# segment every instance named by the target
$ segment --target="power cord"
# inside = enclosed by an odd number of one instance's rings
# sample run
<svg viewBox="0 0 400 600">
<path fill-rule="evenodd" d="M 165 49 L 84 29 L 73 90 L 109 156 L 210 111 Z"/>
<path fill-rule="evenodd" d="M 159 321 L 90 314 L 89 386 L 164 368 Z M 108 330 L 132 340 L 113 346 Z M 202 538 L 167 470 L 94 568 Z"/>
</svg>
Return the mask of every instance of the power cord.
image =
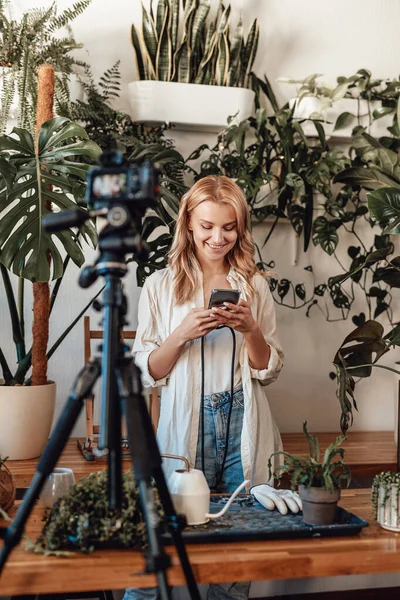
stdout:
<svg viewBox="0 0 400 600">
<path fill-rule="evenodd" d="M 233 340 L 232 359 L 231 364 L 231 385 L 230 402 L 228 415 L 226 437 L 224 455 L 220 471 L 217 475 L 217 478 L 215 486 L 217 488 L 221 481 L 223 475 L 228 449 L 230 424 L 233 404 L 234 386 L 235 361 L 236 347 L 236 339 L 234 330 L 230 327 L 222 324 L 218 329 L 225 327 L 227 327 L 231 332 Z M 201 424 L 201 464 L 203 473 L 205 473 L 204 429 L 204 340 L 206 336 L 201 337 L 201 410 L 200 414 Z"/>
</svg>

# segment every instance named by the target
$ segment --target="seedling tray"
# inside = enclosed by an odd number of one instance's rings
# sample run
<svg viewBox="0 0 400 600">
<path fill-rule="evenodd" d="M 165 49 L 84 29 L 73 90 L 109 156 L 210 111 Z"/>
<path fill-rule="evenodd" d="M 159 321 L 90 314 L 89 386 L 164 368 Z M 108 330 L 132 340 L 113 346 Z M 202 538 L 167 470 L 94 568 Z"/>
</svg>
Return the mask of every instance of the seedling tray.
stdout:
<svg viewBox="0 0 400 600">
<path fill-rule="evenodd" d="M 183 532 L 183 538 L 186 543 L 200 543 L 246 541 L 333 536 L 355 535 L 369 525 L 366 521 L 340 507 L 337 507 L 336 518 L 333 525 L 315 526 L 307 525 L 303 520 L 302 513 L 281 515 L 278 510 L 269 511 L 251 496 L 243 495 L 236 498 L 223 517 L 198 526 L 187 526 Z M 229 496 L 211 496 L 210 513 L 218 513 L 228 501 Z M 172 543 L 172 539 L 167 532 L 163 537 L 166 544 Z"/>
</svg>

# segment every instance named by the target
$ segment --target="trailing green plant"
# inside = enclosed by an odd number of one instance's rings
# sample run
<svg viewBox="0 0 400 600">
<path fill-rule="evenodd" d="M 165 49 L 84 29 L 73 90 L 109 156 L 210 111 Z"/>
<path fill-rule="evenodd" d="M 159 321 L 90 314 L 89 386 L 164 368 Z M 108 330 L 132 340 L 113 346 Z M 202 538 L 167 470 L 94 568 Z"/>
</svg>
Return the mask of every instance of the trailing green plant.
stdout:
<svg viewBox="0 0 400 600">
<path fill-rule="evenodd" d="M 121 508 L 117 510 L 109 508 L 108 502 L 107 471 L 91 474 L 76 484 L 70 487 L 68 493 L 57 501 L 44 517 L 45 524 L 39 537 L 30 549 L 36 552 L 43 552 L 51 554 L 64 549 L 75 549 L 87 553 L 102 545 L 111 545 L 119 547 L 132 547 L 140 549 L 147 547 L 147 540 L 145 523 L 141 505 L 138 486 L 130 470 L 123 475 Z M 163 511 L 158 496 L 157 489 L 154 487 L 156 506 L 160 519 L 163 519 Z"/>
<path fill-rule="evenodd" d="M 381 487 L 384 491 L 383 496 L 381 499 L 381 505 L 385 505 L 391 494 L 392 487 L 396 488 L 397 507 L 399 503 L 400 493 L 400 472 L 391 472 L 385 471 L 375 476 L 372 484 L 371 495 L 371 501 L 374 519 L 377 520 L 378 516 L 378 512 L 380 505 L 379 498 L 380 494 L 379 493 Z M 398 522 L 400 518 L 400 515 L 398 515 Z"/>
<path fill-rule="evenodd" d="M 334 360 L 337 382 L 337 394 L 341 408 L 341 416 L 340 421 L 341 429 L 344 433 L 353 422 L 353 408 L 357 409 L 357 405 L 354 392 L 355 388 L 355 377 L 365 378 L 371 375 L 373 367 L 386 369 L 400 375 L 400 371 L 388 366 L 375 364 L 391 349 L 400 346 L 400 323 L 391 323 L 391 328 L 385 335 L 383 326 L 377 321 L 369 320 L 363 323 L 347 336 L 336 353 Z M 390 234 L 400 233 L 399 225 L 400 221 L 400 191 L 396 188 L 389 188 L 381 187 L 367 194 L 369 208 L 371 219 L 379 222 L 386 237 Z M 374 277 L 376 282 L 381 281 L 392 288 L 400 288 L 400 256 L 396 256 L 389 261 L 386 257 L 393 252 L 394 245 L 387 245 L 365 257 L 359 265 L 345 276 L 350 277 L 357 272 L 361 272 L 369 269 L 371 265 L 377 265 Z M 378 294 L 380 288 L 376 288 Z"/>
<path fill-rule="evenodd" d="M 333 131 L 338 131 L 350 125 L 354 126 L 361 125 L 362 117 L 367 117 L 368 128 L 376 120 L 389 115 L 393 115 L 393 124 L 389 129 L 389 133 L 397 139 L 400 135 L 398 113 L 400 90 L 400 81 L 397 77 L 391 80 L 385 79 L 373 78 L 371 72 L 366 69 L 360 69 L 354 74 L 349 77 L 341 76 L 337 78 L 336 85 L 332 86 L 320 81 L 321 74 L 312 74 L 301 80 L 286 78 L 279 78 L 283 81 L 299 85 L 296 96 L 299 102 L 306 97 L 316 97 L 321 101 L 317 110 L 311 116 L 324 122 L 324 110 L 343 98 L 353 99 L 355 108 L 354 112 L 346 111 L 338 115 Z M 387 140 L 390 144 L 394 143 L 398 148 L 398 140 L 388 138 Z M 373 104 L 377 102 L 380 106 Z"/>
<path fill-rule="evenodd" d="M 303 424 L 303 432 L 307 440 L 309 451 L 309 457 L 293 455 L 287 452 L 283 451 L 274 452 L 269 459 L 268 463 L 269 473 L 269 478 L 274 477 L 279 483 L 284 476 L 289 476 L 291 489 L 294 490 L 300 485 L 311 487 L 325 488 L 331 492 L 336 489 L 350 486 L 351 474 L 348 467 L 344 462 L 344 449 L 339 446 L 347 439 L 343 436 L 337 437 L 335 441 L 331 443 L 325 451 L 321 462 L 319 442 L 316 434 L 309 434 L 307 428 L 306 420 Z M 278 464 L 273 471 L 272 461 L 274 457 L 283 459 L 283 464 Z"/>
<path fill-rule="evenodd" d="M 53 288 L 51 298 L 51 311 L 58 296 L 63 275 L 70 260 L 80 267 L 84 260 L 80 237 L 95 246 L 97 238 L 94 226 L 88 221 L 77 233 L 73 228 L 57 233 L 50 234 L 42 230 L 40 218 L 50 212 L 49 205 L 58 211 L 75 207 L 77 201 L 82 203 L 88 169 L 101 153 L 100 147 L 90 140 L 82 127 L 61 116 L 46 122 L 40 129 L 38 149 L 36 154 L 33 136 L 26 129 L 14 128 L 12 136 L 0 136 L 0 269 L 6 295 L 17 356 L 17 367 L 15 372 L 11 371 L 4 350 L 0 346 L 0 363 L 6 385 L 23 384 L 31 364 L 31 351 L 26 349 L 24 317 L 24 280 L 41 281 L 57 280 Z M 78 316 L 49 351 L 49 356 L 53 353 L 79 318 Z M 9 270 L 18 277 L 18 291 L 16 295 Z"/>
<path fill-rule="evenodd" d="M 69 76 L 78 68 L 86 64 L 73 57 L 72 52 L 82 47 L 73 37 L 69 26 L 70 22 L 83 13 L 92 0 L 79 0 L 58 15 L 56 1 L 47 8 L 37 8 L 24 12 L 19 21 L 11 17 L 9 0 L 0 0 L 0 65 L 3 69 L 1 76 L 2 87 L 0 115 L 0 134 L 5 132 L 13 100 L 17 92 L 20 99 L 18 106 L 17 125 L 34 132 L 37 94 L 38 68 L 45 63 L 51 64 L 55 70 L 55 105 L 69 103 Z M 67 27 L 68 33 L 67 37 L 60 37 L 58 31 Z"/>
<path fill-rule="evenodd" d="M 242 16 L 233 31 L 230 27 L 231 5 L 225 6 L 219 0 L 217 14 L 212 20 L 209 16 L 212 0 L 188 0 L 183 2 L 183 11 L 180 0 L 158 0 L 157 7 L 153 13 L 152 1 L 148 12 L 142 3 L 142 18 L 141 31 L 133 24 L 131 28 L 131 37 L 135 55 L 138 77 L 141 80 L 179 81 L 179 82 L 238 87 L 249 87 L 249 78 L 256 55 L 259 36 L 259 28 L 256 18 L 252 23 L 247 38 L 244 38 Z M 181 38 L 178 34 L 182 30 Z"/>
</svg>

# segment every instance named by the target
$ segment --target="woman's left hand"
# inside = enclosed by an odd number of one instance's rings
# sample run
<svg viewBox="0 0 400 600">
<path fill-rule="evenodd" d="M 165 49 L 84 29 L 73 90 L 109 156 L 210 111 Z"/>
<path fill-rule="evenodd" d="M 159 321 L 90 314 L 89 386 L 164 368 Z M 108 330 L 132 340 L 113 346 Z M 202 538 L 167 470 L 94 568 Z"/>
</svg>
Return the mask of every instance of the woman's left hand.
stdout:
<svg viewBox="0 0 400 600">
<path fill-rule="evenodd" d="M 219 325 L 225 325 L 243 334 L 246 334 L 254 331 L 259 327 L 253 316 L 251 311 L 250 304 L 242 299 L 241 299 L 238 304 L 234 304 L 227 302 L 223 303 L 226 309 L 215 307 L 211 310 L 216 313 L 217 320 Z"/>
</svg>

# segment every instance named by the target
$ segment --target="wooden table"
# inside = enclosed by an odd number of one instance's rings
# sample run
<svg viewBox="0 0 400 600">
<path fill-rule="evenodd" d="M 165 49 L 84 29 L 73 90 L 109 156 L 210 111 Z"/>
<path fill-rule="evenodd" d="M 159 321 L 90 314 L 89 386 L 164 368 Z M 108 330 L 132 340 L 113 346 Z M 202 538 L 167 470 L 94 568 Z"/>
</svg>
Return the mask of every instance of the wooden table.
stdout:
<svg viewBox="0 0 400 600">
<path fill-rule="evenodd" d="M 370 490 L 345 490 L 340 505 L 370 522 L 370 526 L 356 536 L 325 538 L 188 545 L 188 554 L 198 583 L 213 583 L 225 581 L 288 579 L 357 574 L 368 574 L 400 571 L 400 535 L 385 531 L 372 522 L 370 515 Z M 13 550 L 0 580 L 0 594 L 6 595 L 84 591 L 99 589 L 121 589 L 127 587 L 146 587 L 154 585 L 154 577 L 150 575 L 139 575 L 145 565 L 140 552 L 128 550 L 101 550 L 89 555 L 76 554 L 70 558 L 46 557 L 25 552 L 22 545 Z M 172 560 L 172 566 L 167 573 L 171 585 L 184 585 L 185 583 L 176 552 L 172 546 L 166 549 Z M 41 528 L 42 509 L 36 508 L 28 523 L 27 534 L 34 539 Z"/>
<path fill-rule="evenodd" d="M 344 490 L 340 505 L 368 521 L 371 525 L 356 536 L 307 539 L 187 545 L 188 553 L 198 583 L 214 583 L 228 581 L 266 580 L 319 577 L 342 575 L 400 572 L 400 536 L 383 530 L 371 520 L 370 489 Z M 141 573 L 145 564 L 141 552 L 128 550 L 107 550 L 97 551 L 88 556 L 77 554 L 69 558 L 49 557 L 27 553 L 21 544 L 12 553 L 0 579 L 0 595 L 90 591 L 96 589 L 122 589 L 126 587 L 149 587 L 155 584 L 154 576 Z M 76 453 L 74 442 L 70 441 L 58 466 L 68 466 L 74 469 L 77 478 L 95 470 L 97 466 L 86 462 Z M 167 574 L 170 585 L 185 585 L 184 579 L 174 547 L 166 547 L 173 562 Z M 10 464 L 19 485 L 30 482 L 30 469 L 34 470 L 34 460 Z M 27 534 L 34 540 L 42 527 L 42 509 L 36 506 L 27 525 Z"/>
</svg>

